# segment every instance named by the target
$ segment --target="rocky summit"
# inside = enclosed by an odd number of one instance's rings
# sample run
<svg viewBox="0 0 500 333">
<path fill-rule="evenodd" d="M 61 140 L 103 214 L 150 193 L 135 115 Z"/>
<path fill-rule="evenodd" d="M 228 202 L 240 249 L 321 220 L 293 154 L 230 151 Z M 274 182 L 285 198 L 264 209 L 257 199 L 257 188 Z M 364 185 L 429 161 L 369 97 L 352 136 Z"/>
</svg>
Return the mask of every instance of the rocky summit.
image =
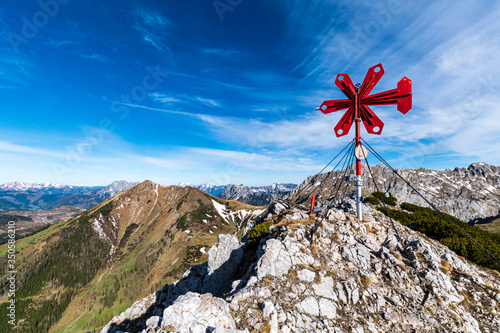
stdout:
<svg viewBox="0 0 500 333">
<path fill-rule="evenodd" d="M 181 279 L 136 302 L 128 309 L 111 320 L 100 333 L 131 332 L 153 333 L 179 332 L 428 332 L 500 332 L 500 275 L 496 272 L 483 269 L 468 262 L 437 242 L 396 222 L 399 240 L 390 221 L 382 214 L 369 206 L 364 206 L 364 220 L 359 222 L 351 208 L 355 204 L 346 198 L 342 209 L 331 208 L 322 212 L 322 216 L 308 217 L 304 208 L 300 206 L 293 207 L 286 203 L 275 203 L 268 208 L 263 224 L 254 228 L 271 226 L 256 245 L 239 242 L 235 235 L 220 235 L 218 243 L 209 248 L 207 263 L 190 267 Z M 253 232 L 246 232 L 243 239 L 254 237 Z"/>
</svg>

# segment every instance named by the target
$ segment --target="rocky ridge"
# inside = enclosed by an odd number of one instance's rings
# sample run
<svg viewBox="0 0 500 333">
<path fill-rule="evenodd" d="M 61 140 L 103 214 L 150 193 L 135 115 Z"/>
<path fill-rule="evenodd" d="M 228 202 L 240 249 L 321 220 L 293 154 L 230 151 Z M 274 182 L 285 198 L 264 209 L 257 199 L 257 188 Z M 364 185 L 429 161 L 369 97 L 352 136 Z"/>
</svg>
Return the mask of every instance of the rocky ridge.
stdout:
<svg viewBox="0 0 500 333">
<path fill-rule="evenodd" d="M 466 168 L 456 168 L 452 170 L 447 169 L 443 171 L 431 170 L 422 168 L 418 169 L 396 169 L 397 172 L 437 207 L 447 213 L 456 217 L 465 222 L 473 223 L 479 219 L 500 215 L 500 167 L 493 166 L 483 163 L 475 163 Z M 299 202 L 306 202 L 312 195 L 317 194 L 321 203 L 326 204 L 340 186 L 336 185 L 341 178 L 344 182 L 338 193 L 354 193 L 354 184 L 349 178 L 349 173 L 344 177 L 344 171 L 336 171 L 309 177 L 291 193 L 290 198 Z M 426 207 L 430 206 L 418 195 L 400 178 L 384 165 L 380 164 L 370 167 L 379 190 L 384 192 L 386 191 L 398 198 L 399 202 L 407 202 Z M 362 163 L 363 185 L 363 196 L 368 196 L 371 192 L 377 190 L 367 165 Z"/>
<path fill-rule="evenodd" d="M 142 182 L 136 181 L 131 181 L 133 182 L 122 180 L 120 181 L 115 181 L 101 189 L 97 190 L 95 194 L 100 198 L 103 200 L 107 199 L 116 195 L 121 192 L 141 183 Z"/>
<path fill-rule="evenodd" d="M 259 206 L 267 205 L 273 202 L 283 198 L 289 194 L 297 186 L 294 184 L 280 184 L 276 183 L 268 186 L 254 187 L 250 187 L 242 185 L 227 185 L 224 190 L 219 196 L 221 198 L 227 200 L 238 200 L 252 205 Z"/>
<path fill-rule="evenodd" d="M 101 333 L 122 332 L 162 333 L 169 332 L 237 332 L 244 330 L 259 332 L 405 332 L 498 332 L 500 328 L 500 274 L 475 267 L 440 244 L 395 222 L 403 243 L 398 241 L 388 219 L 380 213 L 368 206 L 364 207 L 365 220 L 357 220 L 351 208 L 355 203 L 348 199 L 343 204 L 344 209 L 330 209 L 324 212 L 324 217 L 308 218 L 304 209 L 279 202 L 270 206 L 266 217 L 274 220 L 270 235 L 260 241 L 255 257 L 245 256 L 252 248 L 237 241 L 235 236 L 219 236 L 219 243 L 210 248 L 208 261 L 204 264 L 191 267 L 180 280 L 138 301 L 130 308 L 115 318 L 103 329 Z"/>
</svg>

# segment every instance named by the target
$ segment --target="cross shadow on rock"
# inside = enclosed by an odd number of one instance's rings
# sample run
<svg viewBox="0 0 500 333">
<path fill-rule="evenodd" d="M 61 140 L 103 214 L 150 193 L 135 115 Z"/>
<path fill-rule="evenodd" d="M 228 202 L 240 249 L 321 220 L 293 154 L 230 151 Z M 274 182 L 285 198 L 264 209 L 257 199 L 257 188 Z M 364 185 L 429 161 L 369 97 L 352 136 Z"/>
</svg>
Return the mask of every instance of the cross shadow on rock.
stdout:
<svg viewBox="0 0 500 333">
<path fill-rule="evenodd" d="M 199 265 L 193 266 L 184 274 L 182 278 L 173 284 L 166 285 L 160 290 L 136 302 L 128 309 L 117 317 L 113 318 L 113 322 L 109 324 L 100 332 L 105 333 L 115 333 L 124 332 L 137 333 L 149 328 L 152 329 L 161 326 L 164 310 L 174 304 L 180 297 L 189 293 L 210 294 L 216 297 L 221 297 L 230 291 L 233 278 L 239 266 L 243 256 L 243 244 L 239 242 L 235 236 L 231 235 L 219 235 L 219 243 L 211 247 L 208 253 L 209 258 L 207 262 Z M 205 332 L 212 332 L 216 327 L 208 327 Z"/>
</svg>

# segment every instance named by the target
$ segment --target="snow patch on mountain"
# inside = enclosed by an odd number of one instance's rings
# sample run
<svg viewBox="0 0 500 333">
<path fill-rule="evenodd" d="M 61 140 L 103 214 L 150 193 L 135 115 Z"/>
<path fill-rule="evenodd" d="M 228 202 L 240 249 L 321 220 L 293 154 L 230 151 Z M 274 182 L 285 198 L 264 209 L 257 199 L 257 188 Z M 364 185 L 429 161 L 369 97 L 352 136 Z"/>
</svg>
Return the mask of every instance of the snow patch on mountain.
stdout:
<svg viewBox="0 0 500 333">
<path fill-rule="evenodd" d="M 104 218 L 102 214 L 98 214 L 100 215 L 96 218 L 94 220 L 92 223 L 92 227 L 94 231 L 98 234 L 99 238 L 109 241 L 109 239 L 104 230 L 102 226 L 105 222 Z"/>
<path fill-rule="evenodd" d="M 214 200 L 212 200 L 214 207 L 217 211 L 218 214 L 222 217 L 225 222 L 229 223 L 229 219 L 228 218 L 229 214 L 227 211 L 226 207 L 222 204 L 219 203 Z"/>
</svg>

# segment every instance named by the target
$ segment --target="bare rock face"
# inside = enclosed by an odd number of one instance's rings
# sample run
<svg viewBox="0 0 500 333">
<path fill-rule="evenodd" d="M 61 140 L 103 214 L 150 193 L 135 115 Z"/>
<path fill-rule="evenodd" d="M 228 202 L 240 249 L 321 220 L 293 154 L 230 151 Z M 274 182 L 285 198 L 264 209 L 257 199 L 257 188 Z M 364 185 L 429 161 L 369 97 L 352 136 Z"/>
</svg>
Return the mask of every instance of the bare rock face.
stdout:
<svg viewBox="0 0 500 333">
<path fill-rule="evenodd" d="M 290 220 L 272 227 L 270 236 L 261 242 L 256 258 L 244 275 L 248 280 L 233 281 L 241 287 L 219 297 L 201 291 L 214 274 L 232 260 L 234 251 L 242 250 L 234 236 L 221 236 L 219 245 L 212 248 L 208 264 L 192 267 L 181 280 L 140 301 L 112 321 L 102 332 L 117 332 L 112 325 L 129 317 L 136 319 L 119 327 L 121 332 L 163 333 L 168 332 L 235 332 L 245 330 L 274 332 L 427 332 L 431 329 L 441 332 L 500 332 L 500 275 L 472 265 L 437 242 L 395 222 L 403 242 L 398 243 L 392 225 L 384 215 L 365 205 L 366 221 L 358 221 L 352 212 L 332 209 L 317 220 Z M 234 262 L 227 267 L 236 267 Z"/>
<path fill-rule="evenodd" d="M 219 235 L 219 243 L 211 247 L 208 253 L 208 261 L 207 276 L 204 278 L 202 292 L 204 293 L 209 292 L 220 297 L 225 292 L 230 290 L 234 275 L 240 263 L 243 256 L 243 252 L 242 245 L 234 235 Z"/>
</svg>

